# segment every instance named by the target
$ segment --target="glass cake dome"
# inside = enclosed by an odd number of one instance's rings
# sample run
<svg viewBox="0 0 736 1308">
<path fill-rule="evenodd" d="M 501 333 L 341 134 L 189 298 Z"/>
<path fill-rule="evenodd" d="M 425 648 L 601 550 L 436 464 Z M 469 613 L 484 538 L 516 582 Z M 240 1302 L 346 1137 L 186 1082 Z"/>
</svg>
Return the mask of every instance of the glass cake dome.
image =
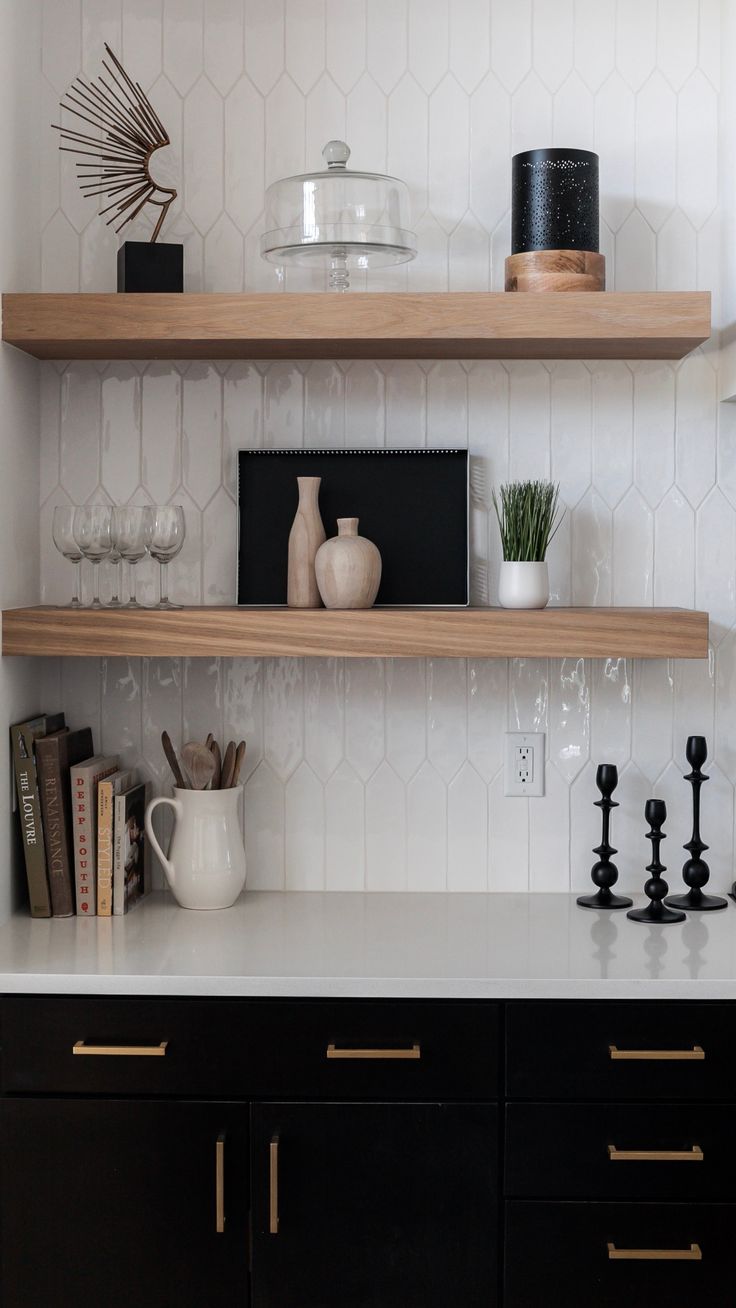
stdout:
<svg viewBox="0 0 736 1308">
<path fill-rule="evenodd" d="M 266 231 L 261 240 L 261 257 L 273 263 L 323 264 L 330 269 L 329 288 L 334 291 L 347 291 L 350 270 L 384 266 L 410 261 L 416 254 L 416 237 L 407 227 L 409 219 L 409 194 L 406 185 L 394 177 L 346 169 L 351 150 L 345 142 L 332 140 L 323 148 L 326 170 L 289 177 L 273 183 L 266 192 Z"/>
</svg>

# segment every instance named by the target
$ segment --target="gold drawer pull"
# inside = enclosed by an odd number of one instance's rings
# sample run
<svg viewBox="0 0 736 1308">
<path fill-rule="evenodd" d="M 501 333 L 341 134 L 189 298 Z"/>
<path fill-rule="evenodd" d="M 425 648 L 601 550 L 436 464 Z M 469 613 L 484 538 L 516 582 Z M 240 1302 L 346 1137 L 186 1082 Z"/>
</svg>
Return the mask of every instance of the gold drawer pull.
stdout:
<svg viewBox="0 0 736 1308">
<path fill-rule="evenodd" d="M 215 1205 L 216 1219 L 216 1234 L 224 1233 L 225 1225 L 224 1178 L 225 1152 L 225 1133 L 219 1135 L 216 1141 L 215 1174 L 216 1201 Z"/>
<path fill-rule="evenodd" d="M 614 1045 L 610 1045 L 609 1050 L 610 1060 L 627 1061 L 704 1061 L 705 1055 L 703 1048 L 696 1044 L 692 1049 L 676 1050 L 631 1050 L 619 1049 Z"/>
<path fill-rule="evenodd" d="M 613 1243 L 607 1243 L 608 1259 L 631 1261 L 639 1260 L 646 1261 L 702 1261 L 702 1252 L 698 1244 L 691 1244 L 690 1249 L 617 1249 Z"/>
<path fill-rule="evenodd" d="M 279 1229 L 279 1136 L 275 1135 L 270 1142 L 269 1157 L 269 1233 L 277 1236 Z"/>
<path fill-rule="evenodd" d="M 167 1051 L 168 1041 L 163 1041 L 157 1045 L 88 1045 L 83 1041 L 77 1041 L 73 1046 L 72 1051 L 73 1055 L 95 1056 L 148 1057 L 164 1057 Z"/>
<path fill-rule="evenodd" d="M 704 1161 L 704 1155 L 702 1149 L 694 1144 L 690 1150 L 619 1150 L 613 1145 L 608 1145 L 608 1153 L 610 1161 L 670 1161 L 675 1162 Z"/>
<path fill-rule="evenodd" d="M 387 1049 L 371 1048 L 339 1048 L 332 1043 L 327 1046 L 326 1059 L 332 1060 L 421 1060 L 421 1048 L 418 1043 L 408 1048 Z"/>
</svg>

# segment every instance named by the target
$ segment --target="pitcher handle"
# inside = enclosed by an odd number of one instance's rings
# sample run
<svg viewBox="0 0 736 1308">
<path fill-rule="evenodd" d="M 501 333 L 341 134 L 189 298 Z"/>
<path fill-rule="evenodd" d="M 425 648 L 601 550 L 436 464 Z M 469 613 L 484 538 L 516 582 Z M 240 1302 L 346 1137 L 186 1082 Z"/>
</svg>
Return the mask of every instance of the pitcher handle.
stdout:
<svg viewBox="0 0 736 1308">
<path fill-rule="evenodd" d="M 163 796 L 152 799 L 147 806 L 145 814 L 145 830 L 148 839 L 163 867 L 173 889 L 175 881 L 174 866 L 164 854 L 154 832 L 151 819 L 154 809 L 159 805 L 167 805 L 174 809 L 177 819 L 181 818 L 182 812 L 182 803 L 178 800 Z"/>
</svg>

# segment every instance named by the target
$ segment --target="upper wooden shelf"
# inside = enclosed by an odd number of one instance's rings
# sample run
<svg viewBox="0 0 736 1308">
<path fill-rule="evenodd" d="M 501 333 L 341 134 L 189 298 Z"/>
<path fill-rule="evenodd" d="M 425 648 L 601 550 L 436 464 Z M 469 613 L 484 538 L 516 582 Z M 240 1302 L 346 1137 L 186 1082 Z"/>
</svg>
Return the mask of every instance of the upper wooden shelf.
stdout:
<svg viewBox="0 0 736 1308">
<path fill-rule="evenodd" d="M 37 607 L 2 612 L 2 650 L 4 655 L 205 657 L 226 656 L 447 657 L 568 657 L 705 658 L 708 652 L 708 613 L 678 609 L 628 608 L 558 608 L 530 611 L 477 608 L 441 609 L 302 610 L 282 608 L 199 607 L 176 610 L 103 610 Z"/>
<path fill-rule="evenodd" d="M 710 294 L 706 292 L 606 293 L 517 293 L 179 294 L 4 294 L 2 302 L 2 339 L 38 358 L 78 359 L 389 358 L 680 359 L 710 336 Z"/>
</svg>

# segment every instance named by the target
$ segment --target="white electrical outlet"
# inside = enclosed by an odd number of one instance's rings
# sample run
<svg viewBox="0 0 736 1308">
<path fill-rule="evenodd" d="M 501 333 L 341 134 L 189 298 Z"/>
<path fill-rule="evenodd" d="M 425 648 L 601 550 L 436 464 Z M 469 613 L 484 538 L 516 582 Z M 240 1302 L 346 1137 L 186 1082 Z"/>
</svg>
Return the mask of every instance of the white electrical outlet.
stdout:
<svg viewBox="0 0 736 1308">
<path fill-rule="evenodd" d="M 504 785 L 504 795 L 509 796 L 530 796 L 539 797 L 544 795 L 545 733 L 505 733 Z"/>
</svg>

